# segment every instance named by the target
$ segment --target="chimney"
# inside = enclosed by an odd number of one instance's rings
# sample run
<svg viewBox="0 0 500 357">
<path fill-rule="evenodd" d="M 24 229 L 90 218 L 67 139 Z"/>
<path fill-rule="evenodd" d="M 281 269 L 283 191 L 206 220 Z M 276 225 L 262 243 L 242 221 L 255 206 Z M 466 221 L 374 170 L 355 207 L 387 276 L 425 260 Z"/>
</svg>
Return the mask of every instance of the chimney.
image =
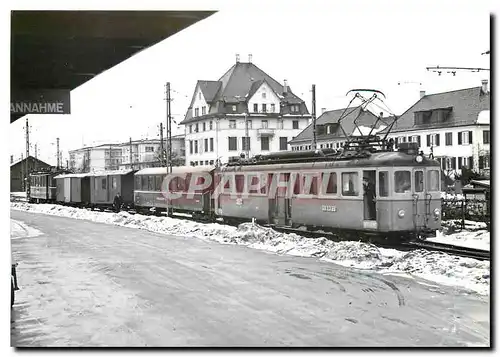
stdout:
<svg viewBox="0 0 500 357">
<path fill-rule="evenodd" d="M 239 63 L 240 61 L 240 59 L 239 54 L 236 54 L 236 63 Z"/>
<path fill-rule="evenodd" d="M 248 57 L 248 62 L 251 63 L 252 63 L 252 54 L 249 54 Z"/>
<path fill-rule="evenodd" d="M 327 108 L 321 108 L 322 112 L 322 114 L 325 113 L 326 109 Z"/>
<path fill-rule="evenodd" d="M 284 93 L 287 93 L 288 91 L 288 86 L 286 78 L 284 81 L 284 90 L 283 88 Z"/>
<path fill-rule="evenodd" d="M 481 81 L 482 85 L 482 90 L 484 93 L 488 93 L 488 81 L 489 80 L 485 79 Z"/>
<path fill-rule="evenodd" d="M 420 93 L 420 98 L 423 98 L 426 94 L 424 90 L 421 90 Z"/>
</svg>

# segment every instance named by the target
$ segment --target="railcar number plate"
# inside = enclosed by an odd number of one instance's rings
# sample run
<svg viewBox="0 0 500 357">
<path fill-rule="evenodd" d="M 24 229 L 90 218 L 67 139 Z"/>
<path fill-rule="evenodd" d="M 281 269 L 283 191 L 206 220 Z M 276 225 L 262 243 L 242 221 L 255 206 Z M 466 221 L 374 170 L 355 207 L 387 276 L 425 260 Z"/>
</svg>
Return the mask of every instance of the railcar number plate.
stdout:
<svg viewBox="0 0 500 357">
<path fill-rule="evenodd" d="M 328 205 L 322 205 L 321 208 L 323 212 L 337 212 L 337 208 L 336 206 Z"/>
</svg>

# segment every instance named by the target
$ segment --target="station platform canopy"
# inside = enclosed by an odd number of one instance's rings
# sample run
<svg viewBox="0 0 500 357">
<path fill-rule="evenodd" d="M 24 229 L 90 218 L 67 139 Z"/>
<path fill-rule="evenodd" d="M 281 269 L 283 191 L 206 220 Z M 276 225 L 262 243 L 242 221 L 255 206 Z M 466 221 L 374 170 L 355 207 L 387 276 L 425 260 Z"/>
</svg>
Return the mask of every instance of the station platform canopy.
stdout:
<svg viewBox="0 0 500 357">
<path fill-rule="evenodd" d="M 44 93 L 65 93 L 69 102 L 69 92 L 92 78 L 122 62 L 137 53 L 173 35 L 195 23 L 212 15 L 216 11 L 11 11 L 11 123 L 28 113 L 18 110 L 20 105 L 13 106 L 14 98 L 33 97 L 33 93 L 36 98 L 44 97 Z M 52 95 L 45 94 L 47 98 Z M 43 109 L 48 108 L 44 104 Z"/>
</svg>

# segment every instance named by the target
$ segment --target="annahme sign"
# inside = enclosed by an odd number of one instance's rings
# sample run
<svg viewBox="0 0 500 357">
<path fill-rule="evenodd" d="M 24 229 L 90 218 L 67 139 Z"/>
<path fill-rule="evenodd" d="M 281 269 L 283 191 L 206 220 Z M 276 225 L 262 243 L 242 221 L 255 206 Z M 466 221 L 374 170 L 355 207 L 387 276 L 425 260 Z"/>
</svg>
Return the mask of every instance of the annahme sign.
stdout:
<svg viewBox="0 0 500 357">
<path fill-rule="evenodd" d="M 66 90 L 38 90 L 36 91 L 13 91 L 11 98 L 11 114 L 70 114 L 70 91 Z"/>
</svg>

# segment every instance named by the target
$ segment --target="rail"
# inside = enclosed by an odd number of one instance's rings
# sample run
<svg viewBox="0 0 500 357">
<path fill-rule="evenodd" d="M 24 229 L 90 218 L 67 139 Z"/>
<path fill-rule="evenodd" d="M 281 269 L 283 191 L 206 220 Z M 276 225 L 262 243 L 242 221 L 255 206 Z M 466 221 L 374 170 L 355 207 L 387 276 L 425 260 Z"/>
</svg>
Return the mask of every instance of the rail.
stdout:
<svg viewBox="0 0 500 357">
<path fill-rule="evenodd" d="M 453 255 L 464 257 L 472 258 L 480 260 L 490 260 L 490 251 L 466 247 L 464 247 L 448 244 L 435 242 L 425 241 L 420 242 L 412 242 L 402 243 L 402 245 L 409 248 L 418 249 L 425 249 L 431 251 L 441 252 Z"/>
</svg>

